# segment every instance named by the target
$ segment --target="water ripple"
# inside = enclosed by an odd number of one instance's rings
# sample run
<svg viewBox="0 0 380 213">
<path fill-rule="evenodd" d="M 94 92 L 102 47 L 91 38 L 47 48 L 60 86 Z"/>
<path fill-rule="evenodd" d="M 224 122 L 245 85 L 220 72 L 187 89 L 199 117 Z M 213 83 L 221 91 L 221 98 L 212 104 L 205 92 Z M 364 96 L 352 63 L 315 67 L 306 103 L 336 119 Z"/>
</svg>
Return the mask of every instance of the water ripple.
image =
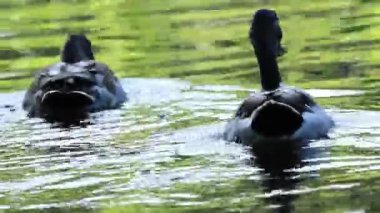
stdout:
<svg viewBox="0 0 380 213">
<path fill-rule="evenodd" d="M 255 150 L 248 146 L 227 142 L 222 139 L 222 133 L 226 120 L 230 118 L 240 101 L 236 93 L 253 91 L 234 86 L 192 85 L 186 81 L 163 79 L 124 79 L 123 83 L 131 100 L 120 109 L 91 114 L 91 124 L 86 127 L 61 128 L 44 122 L 40 119 L 28 119 L 19 106 L 24 92 L 0 94 L 0 98 L 7 107 L 0 108 L 0 121 L 2 125 L 0 147 L 0 199 L 6 200 L 7 204 L 0 207 L 6 209 L 15 204 L 10 197 L 15 194 L 25 200 L 16 205 L 21 209 L 35 209 L 58 208 L 70 206 L 86 207 L 91 206 L 145 204 L 155 205 L 170 203 L 180 206 L 210 205 L 219 199 L 204 198 L 205 191 L 196 188 L 224 187 L 227 193 L 241 187 L 252 190 L 232 196 L 236 199 L 270 199 L 274 197 L 317 193 L 321 191 L 349 190 L 354 187 L 362 187 L 356 178 L 356 182 L 338 181 L 333 184 L 326 182 L 316 187 L 311 184 L 315 179 L 324 176 L 324 172 L 339 170 L 342 174 L 365 173 L 380 170 L 380 158 L 376 155 L 380 145 L 380 116 L 379 112 L 332 109 L 327 111 L 335 118 L 337 126 L 329 139 L 311 142 L 292 157 L 288 157 L 284 161 L 292 159 L 281 172 Z M 315 96 L 322 97 L 341 95 L 360 95 L 361 91 L 344 91 L 310 90 Z M 41 198 L 51 194 L 66 196 L 62 193 L 70 193 L 68 198 L 60 202 L 49 198 L 36 200 L 31 197 Z M 268 187 L 267 182 L 277 181 L 290 184 L 290 188 Z M 278 204 L 268 204 L 269 208 Z"/>
</svg>

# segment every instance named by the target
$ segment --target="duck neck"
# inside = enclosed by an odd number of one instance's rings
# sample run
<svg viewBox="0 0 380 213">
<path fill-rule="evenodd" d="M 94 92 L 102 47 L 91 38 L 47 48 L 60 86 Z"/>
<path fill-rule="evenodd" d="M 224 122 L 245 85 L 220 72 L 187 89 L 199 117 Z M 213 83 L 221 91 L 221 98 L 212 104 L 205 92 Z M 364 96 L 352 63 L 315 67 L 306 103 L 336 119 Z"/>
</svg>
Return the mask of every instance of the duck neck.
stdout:
<svg viewBox="0 0 380 213">
<path fill-rule="evenodd" d="M 281 77 L 279 71 L 276 56 L 272 54 L 268 54 L 260 55 L 262 54 L 257 54 L 258 64 L 259 64 L 261 80 L 262 88 L 265 90 L 273 90 L 277 89 L 280 85 L 281 81 Z"/>
<path fill-rule="evenodd" d="M 94 56 L 92 50 L 90 41 L 88 41 L 86 37 L 80 36 L 72 36 L 66 43 L 64 46 L 63 51 L 61 57 L 62 62 L 69 63 L 76 63 L 80 61 L 93 60 L 94 60 Z"/>
</svg>

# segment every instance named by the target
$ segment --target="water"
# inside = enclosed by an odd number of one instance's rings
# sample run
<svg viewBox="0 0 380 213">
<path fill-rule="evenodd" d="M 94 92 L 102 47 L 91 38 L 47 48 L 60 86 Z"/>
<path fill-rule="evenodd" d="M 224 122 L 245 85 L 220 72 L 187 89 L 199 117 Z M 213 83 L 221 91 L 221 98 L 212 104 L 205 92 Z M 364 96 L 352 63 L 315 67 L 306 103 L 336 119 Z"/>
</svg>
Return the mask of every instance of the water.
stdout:
<svg viewBox="0 0 380 213">
<path fill-rule="evenodd" d="M 355 1 L 337 0 L 308 2 L 300 0 L 284 1 L 252 1 L 244 0 L 200 1 L 178 0 L 159 1 L 42 1 L 26 1 L 0 2 L 0 90 L 0 171 L 0 212 L 112 212 L 379 212 L 380 146 L 379 80 L 378 61 L 380 57 L 377 32 L 379 17 L 377 10 L 380 4 L 373 1 Z M 251 91 L 258 88 L 259 81 L 256 63 L 247 39 L 248 24 L 253 11 L 261 6 L 275 8 L 279 11 L 288 53 L 279 60 L 284 80 L 289 84 L 305 88 L 326 108 L 337 124 L 329 139 L 294 143 L 257 145 L 253 147 L 224 141 L 221 137 L 225 123 L 232 115 L 240 102 Z M 91 124 L 86 127 L 61 128 L 36 119 L 28 119 L 20 106 L 24 91 L 30 82 L 34 71 L 58 60 L 59 51 L 67 32 L 86 32 L 95 46 L 97 59 L 108 63 L 121 80 L 131 99 L 120 109 L 91 114 Z"/>
<path fill-rule="evenodd" d="M 123 80 L 123 84 L 130 96 L 130 101 L 121 109 L 92 114 L 91 124 L 85 128 L 75 127 L 69 129 L 55 128 L 39 119 L 27 119 L 18 104 L 22 99 L 22 92 L 3 94 L 4 104 L 10 106 L 1 110 L 1 128 L 0 161 L 2 173 L 0 177 L 0 197 L 3 208 L 34 210 L 57 208 L 77 208 L 81 211 L 93 208 L 122 208 L 131 209 L 130 205 L 146 205 L 161 209 L 172 207 L 197 211 L 224 211 L 278 209 L 292 209 L 299 204 L 304 208 L 314 208 L 314 204 L 309 203 L 305 206 L 302 202 L 324 202 L 337 194 L 351 197 L 354 190 L 365 190 L 366 185 L 376 180 L 380 159 L 376 151 L 380 146 L 380 112 L 336 109 L 328 111 L 336 120 L 338 126 L 331 135 L 331 139 L 311 142 L 299 146 L 279 144 L 253 148 L 239 144 L 224 142 L 221 137 L 225 123 L 239 103 L 236 93 L 245 89 L 235 86 L 193 85 L 187 81 L 164 79 L 143 79 L 133 78 Z M 309 90 L 316 97 L 323 96 L 332 92 L 328 90 Z M 333 92 L 337 95 L 359 95 L 359 91 L 347 91 Z M 340 207 L 351 211 L 350 202 L 342 202 Z M 337 203 L 331 202 L 331 206 L 323 208 L 336 208 Z M 313 196 L 320 196 L 317 201 Z"/>
</svg>

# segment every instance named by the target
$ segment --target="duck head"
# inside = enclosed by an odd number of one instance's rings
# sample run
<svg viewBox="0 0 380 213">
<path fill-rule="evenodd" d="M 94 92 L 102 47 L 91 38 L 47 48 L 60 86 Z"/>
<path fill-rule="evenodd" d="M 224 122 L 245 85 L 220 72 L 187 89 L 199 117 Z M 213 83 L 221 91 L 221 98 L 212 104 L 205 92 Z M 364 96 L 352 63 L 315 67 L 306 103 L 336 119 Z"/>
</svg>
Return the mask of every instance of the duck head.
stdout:
<svg viewBox="0 0 380 213">
<path fill-rule="evenodd" d="M 94 55 L 92 51 L 92 46 L 90 41 L 83 35 L 69 35 L 69 36 L 63 48 L 61 56 L 61 61 L 66 63 L 73 64 L 82 61 L 95 60 Z"/>
<path fill-rule="evenodd" d="M 282 31 L 279 25 L 279 19 L 275 11 L 266 9 L 262 9 L 257 11 L 254 15 L 249 33 L 250 40 L 257 58 L 260 69 L 261 83 L 264 90 L 270 91 L 279 88 L 281 81 L 281 77 L 278 68 L 277 57 L 282 55 L 285 51 L 281 45 L 282 35 Z"/>
<path fill-rule="evenodd" d="M 254 14 L 251 26 L 249 33 L 249 38 L 257 56 L 279 56 L 283 55 L 286 51 L 281 45 L 282 35 L 282 30 L 279 24 L 279 19 L 275 11 L 266 9 L 260 9 Z"/>
</svg>

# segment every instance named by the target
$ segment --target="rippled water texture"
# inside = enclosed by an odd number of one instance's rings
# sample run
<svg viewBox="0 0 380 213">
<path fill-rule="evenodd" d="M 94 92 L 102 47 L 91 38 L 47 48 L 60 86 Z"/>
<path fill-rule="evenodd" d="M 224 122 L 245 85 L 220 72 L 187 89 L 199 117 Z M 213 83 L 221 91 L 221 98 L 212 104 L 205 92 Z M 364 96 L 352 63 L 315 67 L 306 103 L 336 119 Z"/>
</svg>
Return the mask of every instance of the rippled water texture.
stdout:
<svg viewBox="0 0 380 213">
<path fill-rule="evenodd" d="M 162 79 L 153 80 L 141 79 L 124 79 L 123 83 L 130 96 L 130 101 L 122 109 L 98 113 L 91 116 L 92 124 L 84 128 L 74 127 L 69 129 L 55 128 L 39 119 L 27 119 L 18 104 L 22 99 L 22 92 L 3 94 L 1 98 L 8 107 L 1 108 L 1 124 L 0 163 L 2 172 L 0 178 L 0 192 L 1 208 L 37 209 L 74 207 L 79 208 L 107 208 L 142 204 L 164 209 L 170 206 L 180 209 L 212 211 L 244 209 L 261 210 L 267 208 L 291 209 L 295 206 L 308 209 L 320 202 L 326 202 L 331 204 L 320 208 L 336 208 L 336 199 L 343 199 L 338 207 L 350 209 L 351 199 L 357 199 L 360 204 L 377 201 L 376 195 L 372 199 L 352 198 L 355 194 L 364 195 L 370 190 L 376 193 L 376 184 L 372 185 L 378 176 L 380 161 L 377 150 L 380 146 L 380 113 L 369 111 L 345 110 L 334 109 L 328 111 L 336 119 L 337 127 L 329 140 L 310 142 L 306 144 L 268 144 L 263 147 L 251 147 L 223 141 L 221 136 L 225 122 L 239 103 L 236 93 L 247 90 L 236 86 L 196 86 L 185 81 Z M 333 94 L 344 95 L 358 94 L 356 91 L 309 90 L 316 97 Z"/>
<path fill-rule="evenodd" d="M 0 160 L 0 212 L 41 212 L 102 212 L 106 213 L 137 212 L 374 212 L 380 212 L 380 124 L 379 73 L 380 5 L 377 1 L 317 0 L 313 1 L 295 0 L 219 0 L 173 0 L 57 1 L 22 0 L 16 1 L 0 1 Z M 325 108 L 338 124 L 327 140 L 248 145 L 225 142 L 221 137 L 225 122 L 231 117 L 241 100 L 258 87 L 259 79 L 257 65 L 246 37 L 252 12 L 261 7 L 275 8 L 280 15 L 288 53 L 279 60 L 283 78 L 286 83 L 307 89 Z M 59 52 L 68 32 L 86 33 L 95 47 L 97 59 L 107 63 L 121 78 L 130 99 L 121 109 L 92 114 L 88 127 L 61 128 L 38 119 L 29 119 L 21 109 L 21 101 L 35 71 L 59 60 Z"/>
</svg>

